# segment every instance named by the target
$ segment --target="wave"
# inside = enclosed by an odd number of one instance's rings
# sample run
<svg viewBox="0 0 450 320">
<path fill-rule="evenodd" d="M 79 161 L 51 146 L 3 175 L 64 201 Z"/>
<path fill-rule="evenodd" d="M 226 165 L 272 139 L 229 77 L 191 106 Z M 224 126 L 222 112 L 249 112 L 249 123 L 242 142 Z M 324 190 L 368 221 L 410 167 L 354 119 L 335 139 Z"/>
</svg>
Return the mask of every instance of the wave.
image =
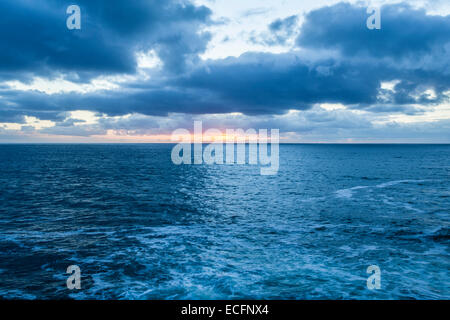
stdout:
<svg viewBox="0 0 450 320">
<path fill-rule="evenodd" d="M 420 183 L 428 181 L 429 180 L 394 180 L 396 181 L 391 181 L 384 183 L 376 185 L 377 188 L 383 188 L 393 186 L 398 184 L 407 183 Z"/>
<path fill-rule="evenodd" d="M 335 191 L 336 195 L 336 197 L 341 198 L 345 198 L 349 199 L 352 198 L 353 194 L 353 191 L 361 189 L 369 188 L 369 186 L 355 186 L 355 187 L 344 189 L 342 189 Z"/>
<path fill-rule="evenodd" d="M 357 186 L 349 188 L 341 189 L 338 190 L 333 193 L 335 193 L 337 198 L 340 198 L 351 199 L 355 190 L 365 189 L 370 188 L 384 188 L 404 183 L 420 183 L 425 182 L 430 180 L 393 180 L 395 181 L 390 181 L 372 186 Z"/>
</svg>

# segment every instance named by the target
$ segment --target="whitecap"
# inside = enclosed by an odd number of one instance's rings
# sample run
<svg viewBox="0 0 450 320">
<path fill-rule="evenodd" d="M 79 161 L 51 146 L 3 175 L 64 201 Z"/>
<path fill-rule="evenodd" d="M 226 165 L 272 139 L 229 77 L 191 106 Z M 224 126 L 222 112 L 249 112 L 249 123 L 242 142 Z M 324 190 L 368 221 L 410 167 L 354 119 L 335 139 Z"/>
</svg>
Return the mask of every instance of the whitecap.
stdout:
<svg viewBox="0 0 450 320">
<path fill-rule="evenodd" d="M 392 186 L 403 183 L 418 183 L 428 181 L 426 180 L 394 180 L 396 181 L 391 181 L 376 185 L 377 188 L 383 188 L 387 187 Z"/>
<path fill-rule="evenodd" d="M 348 199 L 352 198 L 354 189 L 355 190 L 369 188 L 369 186 L 355 186 L 355 187 L 344 189 L 342 189 L 335 191 L 336 197 L 340 198 L 344 198 Z"/>
</svg>

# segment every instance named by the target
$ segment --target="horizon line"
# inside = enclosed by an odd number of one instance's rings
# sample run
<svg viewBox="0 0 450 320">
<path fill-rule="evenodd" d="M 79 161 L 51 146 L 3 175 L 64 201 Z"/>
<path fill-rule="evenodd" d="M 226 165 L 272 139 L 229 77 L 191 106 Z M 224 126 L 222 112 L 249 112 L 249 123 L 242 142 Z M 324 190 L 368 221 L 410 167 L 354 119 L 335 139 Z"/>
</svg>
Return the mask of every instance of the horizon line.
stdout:
<svg viewBox="0 0 450 320">
<path fill-rule="evenodd" d="M 450 145 L 450 142 L 279 142 L 278 145 Z M 182 144 L 182 142 L 0 142 L 0 145 L 109 145 L 121 145 L 119 144 L 128 145 L 162 144 L 160 145 L 167 144 Z M 222 142 L 222 144 L 251 144 L 247 142 L 243 143 L 238 143 Z M 201 145 L 209 145 L 215 142 L 202 142 Z M 266 144 L 273 144 L 269 140 Z M 189 144 L 195 144 L 193 141 Z M 254 144 L 260 144 L 259 142 Z"/>
</svg>

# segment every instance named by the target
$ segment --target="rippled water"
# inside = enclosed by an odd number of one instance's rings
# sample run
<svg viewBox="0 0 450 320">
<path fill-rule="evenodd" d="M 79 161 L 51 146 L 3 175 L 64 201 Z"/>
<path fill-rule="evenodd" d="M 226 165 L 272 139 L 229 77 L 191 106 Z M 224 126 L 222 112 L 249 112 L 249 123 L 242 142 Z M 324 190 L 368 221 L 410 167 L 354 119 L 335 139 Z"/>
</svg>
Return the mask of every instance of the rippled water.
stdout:
<svg viewBox="0 0 450 320">
<path fill-rule="evenodd" d="M 280 299 L 407 299 L 450 299 L 449 247 L 450 239 L 450 145 L 280 145 L 280 170 L 276 176 L 261 176 L 257 165 L 218 165 L 174 166 L 170 159 L 171 145 L 1 145 L 0 151 L 0 298 L 147 299 L 226 299 L 249 298 Z M 82 290 L 72 292 L 66 288 L 66 267 L 73 264 L 81 266 Z M 367 267 L 374 264 L 381 268 L 381 289 L 373 291 L 366 289 Z"/>
</svg>

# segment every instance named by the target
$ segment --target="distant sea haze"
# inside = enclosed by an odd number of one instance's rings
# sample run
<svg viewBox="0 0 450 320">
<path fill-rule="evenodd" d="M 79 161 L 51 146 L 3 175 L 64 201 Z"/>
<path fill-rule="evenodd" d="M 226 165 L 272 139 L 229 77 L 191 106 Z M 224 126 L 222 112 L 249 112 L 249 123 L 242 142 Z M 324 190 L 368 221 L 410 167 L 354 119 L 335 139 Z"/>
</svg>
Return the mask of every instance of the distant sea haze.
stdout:
<svg viewBox="0 0 450 320">
<path fill-rule="evenodd" d="M 43 299 L 63 298 L 84 299 L 450 299 L 450 179 L 450 145 L 280 145 L 278 174 L 268 176 L 260 175 L 260 166 L 247 164 L 215 165 L 175 165 L 171 160 L 172 144 L 142 144 L 60 145 L 0 145 L 0 298 Z M 81 289 L 70 290 L 66 287 L 67 267 L 75 264 L 81 269 Z M 377 265 L 381 271 L 381 288 L 369 291 L 367 284 L 367 267 Z"/>
</svg>

